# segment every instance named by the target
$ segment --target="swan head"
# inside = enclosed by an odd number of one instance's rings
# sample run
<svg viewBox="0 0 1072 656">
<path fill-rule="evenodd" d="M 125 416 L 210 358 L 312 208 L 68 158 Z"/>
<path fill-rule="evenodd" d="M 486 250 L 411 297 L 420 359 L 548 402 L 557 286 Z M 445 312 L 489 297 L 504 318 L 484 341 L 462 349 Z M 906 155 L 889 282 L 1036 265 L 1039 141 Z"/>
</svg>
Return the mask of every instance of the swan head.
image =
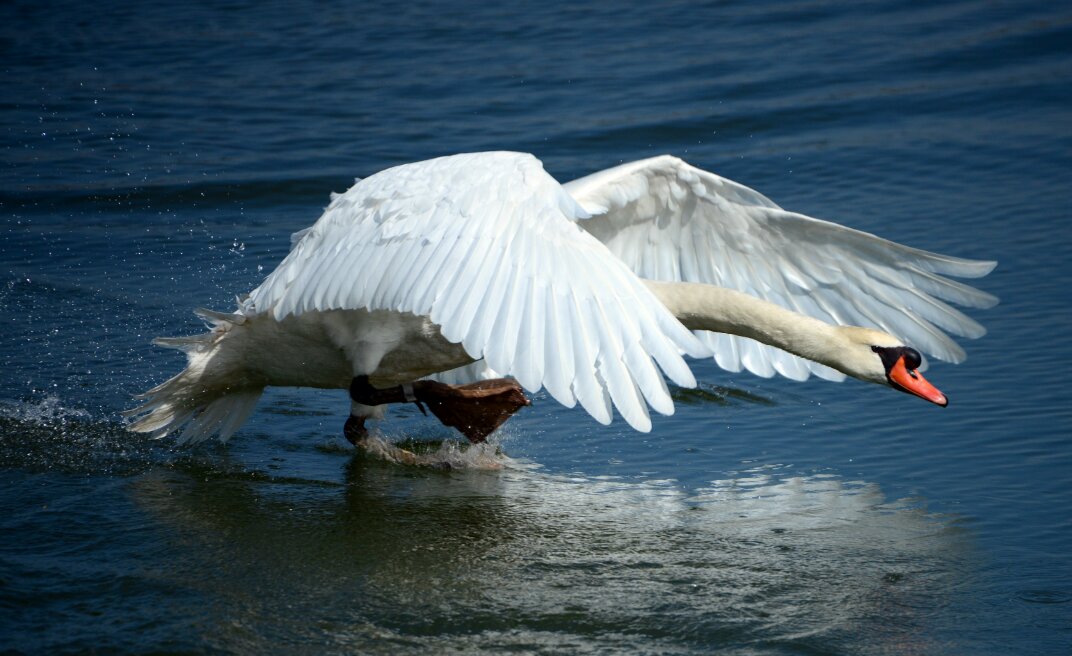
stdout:
<svg viewBox="0 0 1072 656">
<path fill-rule="evenodd" d="M 843 372 L 860 379 L 888 386 L 944 407 L 948 405 L 947 397 L 927 381 L 919 371 L 923 358 L 916 349 L 905 345 L 898 339 L 883 332 L 870 329 L 853 327 L 841 327 L 840 332 L 851 343 L 845 354 Z"/>
</svg>

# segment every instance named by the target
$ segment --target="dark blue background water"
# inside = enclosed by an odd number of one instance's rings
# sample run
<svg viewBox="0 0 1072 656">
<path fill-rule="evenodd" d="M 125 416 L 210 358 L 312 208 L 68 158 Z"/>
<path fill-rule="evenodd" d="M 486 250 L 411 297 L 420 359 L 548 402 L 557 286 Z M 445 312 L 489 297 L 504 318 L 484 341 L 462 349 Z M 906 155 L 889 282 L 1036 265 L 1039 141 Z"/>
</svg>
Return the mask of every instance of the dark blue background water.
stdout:
<svg viewBox="0 0 1072 656">
<path fill-rule="evenodd" d="M 461 653 L 514 650 L 533 653 L 1068 653 L 1072 640 L 1072 424 L 1068 388 L 1072 228 L 1072 10 L 1049 2 L 761 2 L 697 7 L 689 3 L 518 4 L 242 3 L 162 6 L 101 0 L 94 3 L 6 2 L 0 9 L 0 221 L 0 649 L 41 653 L 72 651 Z M 181 450 L 127 433 L 118 415 L 134 394 L 179 370 L 181 357 L 149 346 L 150 337 L 200 332 L 192 307 L 227 309 L 282 259 L 290 233 L 316 220 L 330 193 L 391 164 L 487 148 L 533 151 L 561 181 L 625 161 L 667 152 L 756 188 L 784 206 L 932 250 L 1001 263 L 980 285 L 1003 303 L 976 315 L 990 330 L 960 366 L 936 364 L 928 375 L 952 400 L 946 411 L 859 382 L 802 384 L 726 374 L 707 362 L 695 363 L 706 392 L 680 395 L 677 414 L 641 436 L 619 421 L 607 428 L 542 396 L 504 431 L 505 470 L 439 472 L 356 457 L 338 435 L 348 407 L 343 392 L 270 390 L 252 421 L 228 444 Z M 383 426 L 389 439 L 443 439 L 446 431 L 403 411 Z"/>
</svg>

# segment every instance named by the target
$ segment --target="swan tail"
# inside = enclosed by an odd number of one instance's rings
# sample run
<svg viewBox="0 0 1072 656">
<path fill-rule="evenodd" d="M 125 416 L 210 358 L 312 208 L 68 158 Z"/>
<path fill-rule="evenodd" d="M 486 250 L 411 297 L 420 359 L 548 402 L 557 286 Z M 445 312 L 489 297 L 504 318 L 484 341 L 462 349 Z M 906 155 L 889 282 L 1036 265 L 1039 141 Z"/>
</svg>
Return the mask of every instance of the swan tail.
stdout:
<svg viewBox="0 0 1072 656">
<path fill-rule="evenodd" d="M 195 336 L 158 338 L 152 342 L 159 346 L 181 350 L 187 355 L 187 366 L 182 372 L 159 385 L 135 397 L 144 403 L 122 414 L 133 419 L 128 428 L 135 432 L 146 433 L 157 440 L 180 430 L 176 441 L 180 444 L 201 442 L 217 434 L 223 442 L 233 435 L 250 416 L 263 391 L 263 387 L 234 386 L 242 377 L 228 363 L 232 360 L 225 345 L 233 329 L 243 322 L 231 319 L 231 315 L 198 311 L 198 315 L 212 323 L 211 332 Z"/>
</svg>

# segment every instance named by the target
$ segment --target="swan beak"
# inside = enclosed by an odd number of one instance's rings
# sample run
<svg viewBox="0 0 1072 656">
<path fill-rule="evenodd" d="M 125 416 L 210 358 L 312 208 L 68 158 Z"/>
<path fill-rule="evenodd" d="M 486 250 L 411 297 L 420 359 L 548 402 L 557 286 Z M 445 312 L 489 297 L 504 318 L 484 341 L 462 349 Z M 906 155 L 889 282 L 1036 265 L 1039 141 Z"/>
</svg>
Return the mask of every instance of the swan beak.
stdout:
<svg viewBox="0 0 1072 656">
<path fill-rule="evenodd" d="M 907 369 L 902 355 L 889 370 L 888 376 L 894 387 L 917 396 L 931 402 L 944 407 L 948 405 L 948 398 L 931 384 L 917 371 Z"/>
</svg>

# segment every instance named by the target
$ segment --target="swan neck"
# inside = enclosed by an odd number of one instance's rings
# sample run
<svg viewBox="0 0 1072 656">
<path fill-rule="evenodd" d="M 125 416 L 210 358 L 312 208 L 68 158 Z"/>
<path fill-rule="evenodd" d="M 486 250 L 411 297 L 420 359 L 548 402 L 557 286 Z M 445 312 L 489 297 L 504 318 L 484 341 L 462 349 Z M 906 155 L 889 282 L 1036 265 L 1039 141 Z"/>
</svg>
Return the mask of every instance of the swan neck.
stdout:
<svg viewBox="0 0 1072 656">
<path fill-rule="evenodd" d="M 836 327 L 821 321 L 737 291 L 700 283 L 662 282 L 644 280 L 647 286 L 684 326 L 692 330 L 703 330 L 746 337 L 850 374 L 840 359 L 840 354 L 845 345 Z"/>
</svg>

